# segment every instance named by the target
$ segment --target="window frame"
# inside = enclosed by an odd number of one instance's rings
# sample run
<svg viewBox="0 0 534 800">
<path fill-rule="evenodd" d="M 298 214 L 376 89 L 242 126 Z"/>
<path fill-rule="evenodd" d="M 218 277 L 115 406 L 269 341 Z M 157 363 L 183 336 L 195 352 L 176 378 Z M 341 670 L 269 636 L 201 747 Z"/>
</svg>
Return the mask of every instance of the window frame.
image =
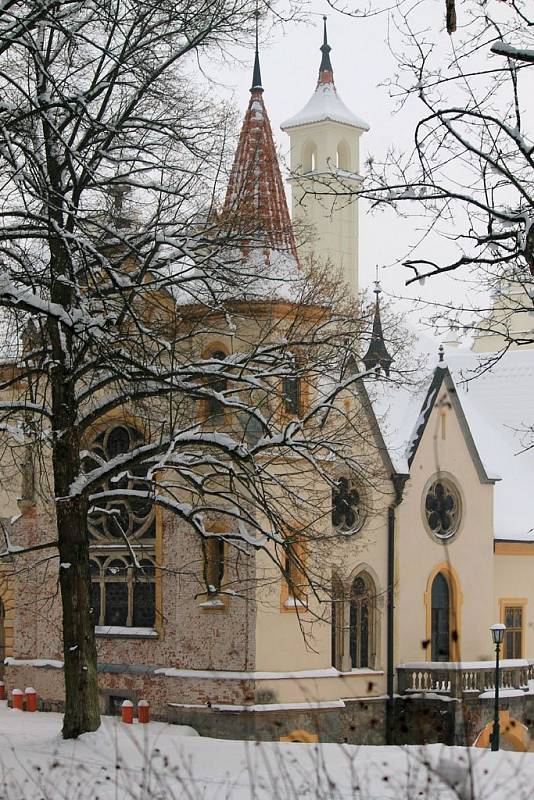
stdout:
<svg viewBox="0 0 534 800">
<path fill-rule="evenodd" d="M 152 625 L 140 625 L 134 624 L 135 606 L 135 585 L 140 581 L 139 570 L 132 565 L 123 551 L 117 551 L 110 553 L 106 553 L 91 551 L 90 556 L 90 562 L 97 564 L 99 568 L 97 573 L 91 573 L 91 587 L 98 585 L 100 593 L 99 618 L 95 622 L 95 627 L 102 628 L 130 628 L 134 629 L 143 628 L 155 630 L 158 616 L 157 603 L 157 569 L 154 557 L 148 557 L 141 553 L 136 554 L 139 558 L 141 566 L 146 561 L 151 563 L 144 566 L 153 568 L 153 574 L 140 579 L 153 586 L 154 596 L 154 617 Z M 118 584 L 126 586 L 126 623 L 118 624 L 111 622 L 106 622 L 106 614 L 107 598 L 106 587 L 110 584 Z M 115 576 L 105 574 L 113 561 L 122 561 L 125 568 L 125 576 Z"/>
<path fill-rule="evenodd" d="M 287 540 L 284 544 L 282 553 L 283 565 L 281 580 L 280 609 L 282 613 L 304 613 L 308 607 L 308 582 L 306 578 L 307 554 L 306 546 L 304 541 L 293 536 L 287 536 Z"/>
<path fill-rule="evenodd" d="M 526 623 L 526 613 L 528 602 L 528 598 L 500 598 L 499 603 L 500 613 L 499 615 L 501 623 L 506 624 L 506 609 L 511 608 L 521 608 L 521 629 L 513 628 L 509 632 L 515 632 L 520 631 L 521 655 L 509 657 L 511 658 L 523 658 L 525 651 Z M 506 654 L 506 648 L 507 636 L 509 629 L 507 628 L 503 642 L 502 653 L 502 658 L 509 658 Z"/>
</svg>

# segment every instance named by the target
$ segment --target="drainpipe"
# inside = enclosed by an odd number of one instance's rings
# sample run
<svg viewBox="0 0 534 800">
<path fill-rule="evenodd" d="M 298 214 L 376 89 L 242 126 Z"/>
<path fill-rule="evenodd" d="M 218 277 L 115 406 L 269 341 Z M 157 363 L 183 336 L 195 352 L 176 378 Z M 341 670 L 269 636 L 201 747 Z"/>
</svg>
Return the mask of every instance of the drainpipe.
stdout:
<svg viewBox="0 0 534 800">
<path fill-rule="evenodd" d="M 387 670 L 386 674 L 387 684 L 386 719 L 386 745 L 394 744 L 394 677 L 395 669 L 394 646 L 394 602 L 395 580 L 395 570 L 396 508 L 402 503 L 404 486 L 408 476 L 393 475 L 393 484 L 395 491 L 395 500 L 388 508 L 388 534 L 387 557 Z"/>
</svg>

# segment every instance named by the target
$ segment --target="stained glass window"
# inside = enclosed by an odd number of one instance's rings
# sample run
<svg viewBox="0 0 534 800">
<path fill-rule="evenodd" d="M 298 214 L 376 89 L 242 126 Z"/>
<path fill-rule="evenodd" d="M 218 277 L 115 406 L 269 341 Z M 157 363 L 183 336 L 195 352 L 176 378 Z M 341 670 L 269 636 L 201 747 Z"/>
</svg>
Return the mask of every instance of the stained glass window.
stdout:
<svg viewBox="0 0 534 800">
<path fill-rule="evenodd" d="M 362 500 L 361 490 L 354 481 L 346 477 L 343 477 L 338 480 L 337 485 L 332 492 L 332 525 L 338 532 L 346 534 L 358 531 L 363 525 L 365 521 L 365 517 Z"/>
<path fill-rule="evenodd" d="M 450 481 L 439 479 L 432 483 L 428 490 L 425 500 L 425 511 L 427 523 L 430 530 L 434 535 L 444 539 L 451 537 L 457 532 L 460 520 L 460 499 L 457 491 Z"/>
<path fill-rule="evenodd" d="M 358 575 L 352 585 L 350 601 L 350 652 L 352 668 L 370 668 L 372 664 L 372 642 L 374 618 L 373 609 L 374 596 L 375 592 L 371 578 L 367 575 Z"/>
<path fill-rule="evenodd" d="M 124 497 L 100 497 L 92 503 L 92 512 L 88 518 L 88 530 L 90 538 L 92 591 L 91 596 L 92 616 L 96 626 L 153 627 L 155 620 L 155 568 L 152 560 L 155 543 L 155 507 L 151 485 L 146 479 L 147 469 L 143 464 L 125 471 L 116 478 L 105 481 L 95 488 L 95 494 L 121 489 L 129 491 Z M 83 463 L 84 471 L 94 469 L 142 445 L 144 440 L 140 433 L 130 426 L 119 424 L 106 429 L 96 436 Z M 138 491 L 139 495 L 129 494 Z"/>
</svg>

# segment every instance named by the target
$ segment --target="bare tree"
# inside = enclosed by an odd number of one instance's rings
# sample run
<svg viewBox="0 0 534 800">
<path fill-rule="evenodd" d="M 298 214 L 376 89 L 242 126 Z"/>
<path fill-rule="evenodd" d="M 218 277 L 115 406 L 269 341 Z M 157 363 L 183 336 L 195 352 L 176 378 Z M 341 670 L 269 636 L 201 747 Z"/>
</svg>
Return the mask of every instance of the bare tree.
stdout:
<svg viewBox="0 0 534 800">
<path fill-rule="evenodd" d="M 362 375 L 346 364 L 361 328 L 352 308 L 333 310 L 332 289 L 323 278 L 290 271 L 294 254 L 271 250 L 255 220 L 214 213 L 214 188 L 225 161 L 228 118 L 210 100 L 192 91 L 189 54 L 230 44 L 253 29 L 256 3 L 251 0 L 189 0 L 185 2 L 28 2 L 7 2 L 0 20 L 0 160 L 1 164 L 0 297 L 6 337 L 14 351 L 1 378 L 1 426 L 7 444 L 23 464 L 23 497 L 54 505 L 56 534 L 48 541 L 6 544 L 3 557 L 51 549 L 59 554 L 66 700 L 63 734 L 66 739 L 98 727 L 96 656 L 89 573 L 90 532 L 111 516 L 136 568 L 143 569 L 120 503 L 135 503 L 141 518 L 154 503 L 177 516 L 205 542 L 210 538 L 205 521 L 218 514 L 235 522 L 236 534 L 223 537 L 240 553 L 263 547 L 282 570 L 299 558 L 293 538 L 324 536 L 325 498 L 336 484 L 330 465 L 340 459 L 372 480 L 371 429 L 360 426 L 343 397 Z M 106 420 L 128 418 L 144 419 L 143 435 L 132 429 L 105 446 L 97 437 Z M 206 344 L 215 338 L 234 341 L 233 352 L 206 351 Z M 257 309 L 284 309 L 277 317 Z M 298 391 L 307 391 L 307 404 L 300 404 Z M 204 575 L 209 593 L 213 576 Z M 312 590 L 321 583 L 311 575 Z"/>
<path fill-rule="evenodd" d="M 369 199 L 373 209 L 390 208 L 417 221 L 417 242 L 403 265 L 410 271 L 407 284 L 450 273 L 487 291 L 460 307 L 449 303 L 435 303 L 433 319 L 442 330 L 451 326 L 503 336 L 507 344 L 525 345 L 533 342 L 529 324 L 512 326 L 513 317 L 527 321 L 533 310 L 534 238 L 534 146 L 529 134 L 532 116 L 532 21 L 527 4 L 520 0 L 509 3 L 462 3 L 461 24 L 454 37 L 448 37 L 435 24 L 435 7 L 423 2 L 408 6 L 403 2 L 395 3 L 389 41 L 397 63 L 396 74 L 387 81 L 390 95 L 396 103 L 400 123 L 404 112 L 420 109 L 413 133 L 413 147 L 407 152 L 390 151 L 384 160 L 368 159 L 366 180 L 359 195 Z M 317 191 L 345 197 L 351 193 L 341 180 L 334 190 L 318 186 Z"/>
</svg>

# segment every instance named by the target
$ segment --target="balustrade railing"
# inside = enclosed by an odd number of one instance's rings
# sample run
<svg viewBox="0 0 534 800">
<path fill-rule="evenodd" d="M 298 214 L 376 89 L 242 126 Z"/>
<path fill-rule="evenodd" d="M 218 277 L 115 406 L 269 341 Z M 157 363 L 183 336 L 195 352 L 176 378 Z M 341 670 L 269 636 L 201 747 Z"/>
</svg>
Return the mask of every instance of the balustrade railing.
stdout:
<svg viewBox="0 0 534 800">
<path fill-rule="evenodd" d="M 482 661 L 478 662 L 415 662 L 397 666 L 398 684 L 399 694 L 431 693 L 458 698 L 470 695 L 479 695 L 487 691 L 495 691 L 495 661 Z M 523 659 L 505 659 L 500 662 L 500 673 L 499 686 L 501 690 L 512 689 L 527 691 L 529 687 L 529 680 L 534 680 L 534 661 Z"/>
</svg>

